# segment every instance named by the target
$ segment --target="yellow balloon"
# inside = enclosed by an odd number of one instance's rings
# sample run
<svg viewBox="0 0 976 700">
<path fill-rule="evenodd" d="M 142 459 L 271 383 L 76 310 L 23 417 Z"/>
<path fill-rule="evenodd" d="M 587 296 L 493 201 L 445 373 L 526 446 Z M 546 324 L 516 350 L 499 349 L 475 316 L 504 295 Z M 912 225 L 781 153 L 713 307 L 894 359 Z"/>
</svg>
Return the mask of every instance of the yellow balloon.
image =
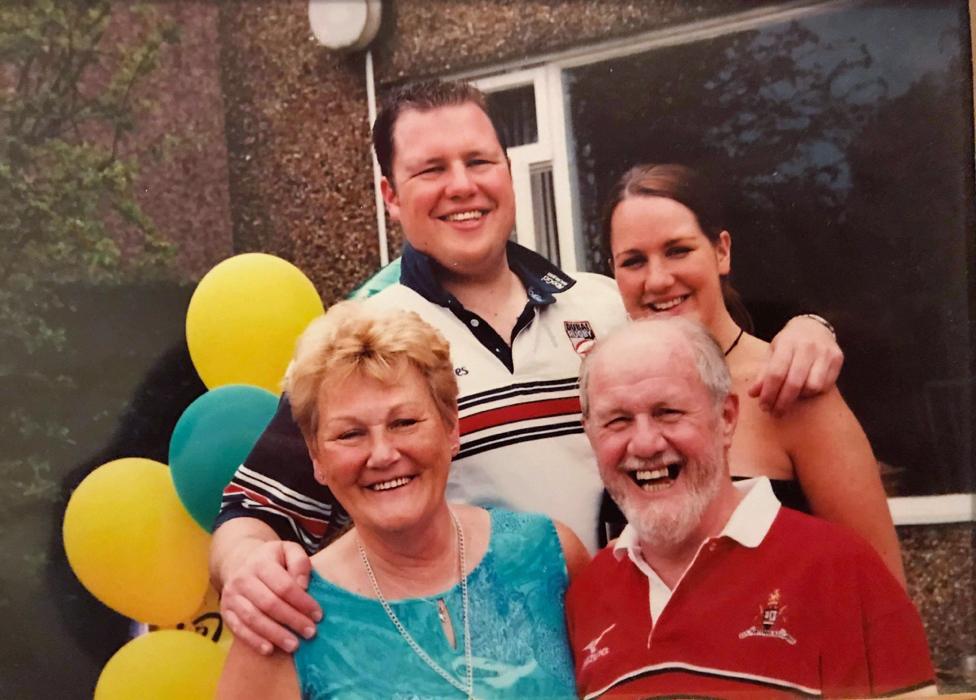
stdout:
<svg viewBox="0 0 976 700">
<path fill-rule="evenodd" d="M 210 536 L 193 520 L 180 503 L 166 465 L 143 458 L 123 458 L 101 466 L 86 477 L 72 495 L 67 506 L 63 526 L 63 538 L 68 561 L 76 575 L 89 591 L 105 604 L 128 617 L 144 622 L 163 625 L 174 624 L 190 615 L 199 607 L 208 586 L 207 558 Z"/>
<path fill-rule="evenodd" d="M 229 627 L 224 623 L 220 609 L 219 594 L 210 585 L 202 604 L 191 616 L 174 625 L 164 627 L 172 629 L 186 630 L 197 634 L 229 650 L 229 648 L 233 640 L 233 635 Z M 149 630 L 164 629 L 163 627 L 151 625 Z"/>
<path fill-rule="evenodd" d="M 187 631 L 161 630 L 144 635 L 130 641 L 111 657 L 101 672 L 94 693 L 94 700 L 211 700 L 215 697 L 218 682 L 227 653 L 226 649 L 196 634 Z"/>
<path fill-rule="evenodd" d="M 280 393 L 280 382 L 293 353 L 296 339 L 312 319 L 324 313 L 322 301 L 312 282 L 294 265 L 274 256 L 250 252 L 227 259 L 217 265 L 201 279 L 190 301 L 186 319 L 186 337 L 193 364 L 206 386 L 211 389 L 228 384 L 248 384 L 264 388 L 276 394 Z"/>
</svg>

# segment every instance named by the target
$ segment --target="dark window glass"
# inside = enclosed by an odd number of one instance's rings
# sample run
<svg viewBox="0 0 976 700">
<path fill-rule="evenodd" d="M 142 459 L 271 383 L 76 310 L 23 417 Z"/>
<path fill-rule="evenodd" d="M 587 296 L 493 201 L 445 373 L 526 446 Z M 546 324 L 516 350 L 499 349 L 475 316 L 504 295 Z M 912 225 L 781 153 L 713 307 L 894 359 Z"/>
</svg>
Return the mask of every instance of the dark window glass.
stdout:
<svg viewBox="0 0 976 700">
<path fill-rule="evenodd" d="M 538 128 L 533 84 L 489 93 L 487 97 L 489 107 L 505 146 L 509 148 L 538 142 Z"/>
<path fill-rule="evenodd" d="M 760 335 L 769 338 L 792 312 L 816 311 L 834 320 L 847 358 L 841 385 L 893 481 L 893 495 L 973 491 L 973 278 L 973 118 L 967 4 L 934 0 L 926 3 L 885 2 L 827 11 L 797 20 L 659 49 L 566 71 L 585 266 L 607 273 L 607 248 L 600 231 L 600 208 L 607 191 L 626 168 L 638 162 L 680 162 L 707 170 L 728 192 L 728 228 L 733 236 L 734 281 L 752 311 Z"/>
</svg>

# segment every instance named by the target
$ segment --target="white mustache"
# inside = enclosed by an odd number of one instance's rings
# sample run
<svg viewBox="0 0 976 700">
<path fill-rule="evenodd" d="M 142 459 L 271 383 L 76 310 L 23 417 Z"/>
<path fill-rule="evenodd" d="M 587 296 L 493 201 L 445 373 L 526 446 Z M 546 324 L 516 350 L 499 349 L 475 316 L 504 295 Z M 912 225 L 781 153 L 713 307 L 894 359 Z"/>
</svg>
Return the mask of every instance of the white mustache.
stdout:
<svg viewBox="0 0 976 700">
<path fill-rule="evenodd" d="M 683 463 L 684 460 L 681 454 L 672 448 L 669 448 L 664 451 L 648 458 L 630 456 L 624 459 L 618 466 L 618 470 L 625 472 L 631 472 L 646 469 L 656 469 L 665 467 L 670 464 L 677 463 Z"/>
</svg>

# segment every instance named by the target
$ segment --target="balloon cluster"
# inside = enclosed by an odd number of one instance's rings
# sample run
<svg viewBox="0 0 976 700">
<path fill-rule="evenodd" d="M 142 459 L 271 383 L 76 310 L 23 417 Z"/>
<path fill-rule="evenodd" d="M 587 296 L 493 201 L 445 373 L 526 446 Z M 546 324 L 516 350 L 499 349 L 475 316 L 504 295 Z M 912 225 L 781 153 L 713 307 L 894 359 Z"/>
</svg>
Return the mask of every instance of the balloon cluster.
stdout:
<svg viewBox="0 0 976 700">
<path fill-rule="evenodd" d="M 313 284 L 291 263 L 266 254 L 244 254 L 222 261 L 201 280 L 190 301 L 186 321 L 187 342 L 193 364 L 209 391 L 192 403 L 179 418 L 169 442 L 169 465 L 138 457 L 121 458 L 98 467 L 73 492 L 64 515 L 63 536 L 68 562 L 83 585 L 104 604 L 154 630 L 124 645 L 104 666 L 95 690 L 95 700 L 131 698 L 213 698 L 231 634 L 223 628 L 217 595 L 209 586 L 207 561 L 210 536 L 223 490 L 275 412 L 279 388 L 298 336 L 310 321 L 325 311 Z"/>
</svg>

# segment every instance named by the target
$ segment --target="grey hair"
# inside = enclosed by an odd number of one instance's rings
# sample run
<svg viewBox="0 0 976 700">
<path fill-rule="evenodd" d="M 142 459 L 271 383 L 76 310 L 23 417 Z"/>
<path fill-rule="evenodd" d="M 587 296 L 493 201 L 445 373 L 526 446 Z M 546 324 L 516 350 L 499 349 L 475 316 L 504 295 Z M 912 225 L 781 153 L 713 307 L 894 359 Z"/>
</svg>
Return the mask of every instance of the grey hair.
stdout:
<svg viewBox="0 0 976 700">
<path fill-rule="evenodd" d="M 580 368 L 580 400 L 583 419 L 587 418 L 589 414 L 588 384 L 592 366 L 601 349 L 612 342 L 614 338 L 630 334 L 642 334 L 652 342 L 659 340 L 661 334 L 672 328 L 686 341 L 686 345 L 691 351 L 700 378 L 713 399 L 715 406 L 719 406 L 731 392 L 731 378 L 722 349 L 714 338 L 703 325 L 690 319 L 678 317 L 640 319 L 627 324 L 596 341 L 591 351 L 585 356 Z"/>
</svg>

